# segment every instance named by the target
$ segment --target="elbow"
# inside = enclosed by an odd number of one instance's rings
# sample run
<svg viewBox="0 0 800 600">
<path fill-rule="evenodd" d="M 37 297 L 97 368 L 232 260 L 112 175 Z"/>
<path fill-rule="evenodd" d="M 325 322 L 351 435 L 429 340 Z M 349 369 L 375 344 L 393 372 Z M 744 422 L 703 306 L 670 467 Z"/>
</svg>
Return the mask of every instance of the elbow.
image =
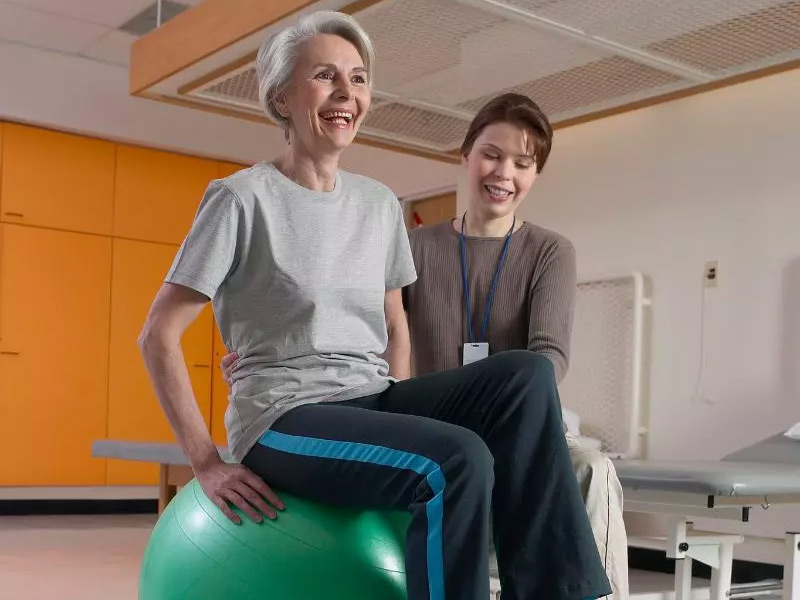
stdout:
<svg viewBox="0 0 800 600">
<path fill-rule="evenodd" d="M 145 357 L 150 353 L 154 343 L 154 333 L 152 325 L 148 320 L 144 325 L 137 338 L 137 345 L 141 354 Z"/>
<path fill-rule="evenodd" d="M 137 339 L 137 345 L 140 352 L 145 359 L 160 351 L 169 345 L 168 332 L 155 319 L 148 317 Z"/>
<path fill-rule="evenodd" d="M 178 286 L 164 285 L 158 293 L 151 306 L 137 340 L 137 344 L 141 353 L 148 359 L 156 355 L 180 350 L 181 338 L 185 330 L 201 311 L 205 302 L 199 293 L 188 291 Z"/>
</svg>

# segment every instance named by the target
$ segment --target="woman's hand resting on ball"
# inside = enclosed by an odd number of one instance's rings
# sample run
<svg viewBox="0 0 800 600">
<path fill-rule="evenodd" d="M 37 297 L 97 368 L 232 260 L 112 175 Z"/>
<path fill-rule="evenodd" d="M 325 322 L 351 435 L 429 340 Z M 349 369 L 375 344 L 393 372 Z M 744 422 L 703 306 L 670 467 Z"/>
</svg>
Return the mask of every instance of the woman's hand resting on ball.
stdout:
<svg viewBox="0 0 800 600">
<path fill-rule="evenodd" d="M 261 521 L 260 515 L 253 510 L 252 506 L 256 507 L 269 518 L 274 519 L 276 515 L 275 510 L 264 502 L 263 498 L 267 499 L 271 504 L 281 510 L 285 507 L 278 497 L 262 480 L 243 465 L 229 465 L 221 461 L 206 471 L 209 488 L 217 490 L 217 497 L 211 497 L 202 477 L 198 472 L 197 477 L 206 493 L 223 512 L 237 524 L 240 520 L 227 505 L 226 499 L 238 507 L 257 522 Z M 231 376 L 239 358 L 238 353 L 234 352 L 224 356 L 221 360 L 220 367 L 225 385 L 231 387 Z"/>
<path fill-rule="evenodd" d="M 262 522 L 262 514 L 271 519 L 277 518 L 276 508 L 283 511 L 284 506 L 279 497 L 268 487 L 264 481 L 243 465 L 226 463 L 220 458 L 209 464 L 195 470 L 195 476 L 209 499 L 234 523 L 241 524 L 241 519 L 231 508 L 228 503 L 234 505 L 256 522 Z"/>
</svg>

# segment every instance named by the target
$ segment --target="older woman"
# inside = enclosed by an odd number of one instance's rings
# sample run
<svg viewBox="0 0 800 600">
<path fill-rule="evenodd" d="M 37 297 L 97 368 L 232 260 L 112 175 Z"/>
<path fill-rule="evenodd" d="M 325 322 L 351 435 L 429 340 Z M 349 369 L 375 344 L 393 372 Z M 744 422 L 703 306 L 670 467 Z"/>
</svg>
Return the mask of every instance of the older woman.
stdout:
<svg viewBox="0 0 800 600">
<path fill-rule="evenodd" d="M 139 343 L 160 401 L 206 495 L 231 519 L 239 521 L 230 503 L 254 519 L 274 518 L 282 502 L 267 485 L 320 502 L 348 506 L 409 510 L 412 519 L 407 536 L 407 578 L 409 600 L 485 600 L 489 594 L 487 554 L 491 506 L 504 600 L 544 597 L 580 600 L 604 596 L 610 591 L 581 500 L 563 434 L 552 362 L 528 351 L 507 352 L 459 369 L 409 380 L 409 339 L 400 290 L 417 277 L 398 201 L 383 184 L 338 169 L 339 155 L 350 145 L 369 107 L 373 52 L 369 39 L 351 17 L 325 11 L 306 17 L 268 40 L 258 54 L 259 89 L 266 112 L 286 131 L 287 147 L 284 155 L 211 183 L 146 321 Z M 238 464 L 226 464 L 219 457 L 194 400 L 180 345 L 181 334 L 210 299 L 225 343 L 239 355 L 226 420 L 230 449 Z"/>
</svg>

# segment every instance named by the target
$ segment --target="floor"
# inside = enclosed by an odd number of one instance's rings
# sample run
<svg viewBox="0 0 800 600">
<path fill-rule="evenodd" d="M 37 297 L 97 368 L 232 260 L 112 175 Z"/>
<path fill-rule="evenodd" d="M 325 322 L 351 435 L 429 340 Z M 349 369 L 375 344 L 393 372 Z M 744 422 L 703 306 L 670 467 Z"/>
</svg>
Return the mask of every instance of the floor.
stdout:
<svg viewBox="0 0 800 600">
<path fill-rule="evenodd" d="M 0 599 L 5 600 L 101 600 L 137 600 L 137 584 L 139 563 L 156 516 L 149 515 L 125 516 L 74 516 L 0 517 Z M 672 588 L 672 577 L 667 575 L 634 571 L 631 575 L 632 598 L 636 600 L 672 600 L 673 595 L 663 591 Z M 697 589 L 694 600 L 708 599 L 708 588 L 701 582 L 696 582 Z"/>
<path fill-rule="evenodd" d="M 0 517 L 0 597 L 4 600 L 100 600 L 137 600 L 137 583 L 139 562 L 155 520 L 154 516 L 106 516 Z"/>
</svg>

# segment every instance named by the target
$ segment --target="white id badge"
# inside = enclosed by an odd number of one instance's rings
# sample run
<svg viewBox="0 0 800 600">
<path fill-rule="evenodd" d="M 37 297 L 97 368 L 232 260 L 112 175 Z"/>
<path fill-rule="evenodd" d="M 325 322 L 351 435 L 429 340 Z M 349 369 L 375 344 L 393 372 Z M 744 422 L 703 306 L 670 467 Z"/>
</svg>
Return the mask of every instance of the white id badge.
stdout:
<svg viewBox="0 0 800 600">
<path fill-rule="evenodd" d="M 489 344 L 484 342 L 485 343 L 465 343 L 463 347 L 463 365 L 467 365 L 474 362 L 481 360 L 489 356 Z"/>
</svg>

